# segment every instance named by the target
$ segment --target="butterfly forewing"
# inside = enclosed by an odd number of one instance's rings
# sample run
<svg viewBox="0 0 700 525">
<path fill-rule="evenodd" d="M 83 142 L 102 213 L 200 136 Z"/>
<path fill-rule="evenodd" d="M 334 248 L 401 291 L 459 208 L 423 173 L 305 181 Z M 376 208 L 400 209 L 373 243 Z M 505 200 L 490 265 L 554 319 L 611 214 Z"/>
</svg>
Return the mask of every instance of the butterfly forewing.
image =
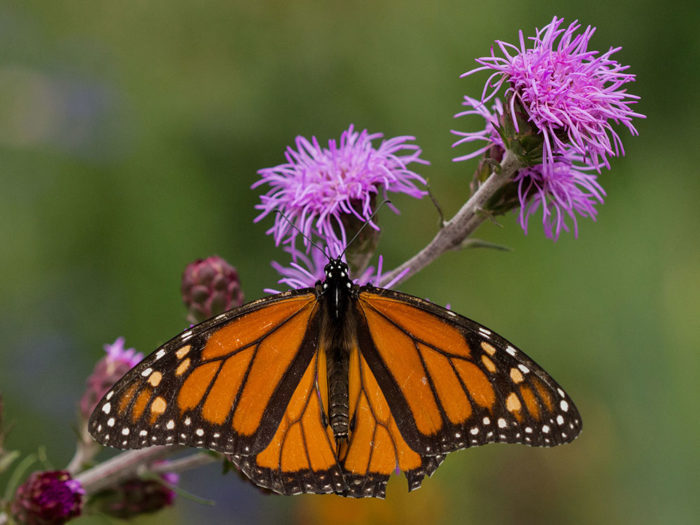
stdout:
<svg viewBox="0 0 700 525">
<path fill-rule="evenodd" d="M 255 453 L 263 449 L 272 438 L 301 375 L 315 354 L 316 342 L 312 328 L 318 328 L 319 316 L 315 294 L 311 289 L 265 298 L 195 326 L 167 343 L 148 356 L 117 383 L 98 404 L 89 421 L 89 430 L 99 443 L 119 448 L 139 448 L 152 445 L 182 444 L 231 453 Z"/>
</svg>

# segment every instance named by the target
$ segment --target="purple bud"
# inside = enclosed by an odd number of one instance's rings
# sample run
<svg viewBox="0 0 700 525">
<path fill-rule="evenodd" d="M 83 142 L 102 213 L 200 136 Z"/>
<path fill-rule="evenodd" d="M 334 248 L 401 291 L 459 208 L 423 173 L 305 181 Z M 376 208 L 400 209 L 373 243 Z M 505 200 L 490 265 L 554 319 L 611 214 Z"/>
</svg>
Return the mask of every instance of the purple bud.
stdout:
<svg viewBox="0 0 700 525">
<path fill-rule="evenodd" d="M 238 306 L 242 305 L 244 298 L 236 269 L 222 258 L 217 256 L 213 256 L 205 259 L 200 259 L 188 265 L 183 274 L 181 289 L 184 303 L 188 310 L 188 320 L 193 323 L 200 322 Z"/>
<path fill-rule="evenodd" d="M 113 487 L 100 491 L 91 498 L 91 507 L 100 512 L 121 519 L 129 519 L 143 514 L 154 513 L 166 507 L 173 505 L 175 498 L 175 492 L 163 483 L 155 479 L 132 478 L 124 481 Z M 178 478 L 177 474 L 167 473 L 162 475 L 163 479 L 171 484 L 175 484 Z"/>
<path fill-rule="evenodd" d="M 56 525 L 65 523 L 69 520 L 80 515 L 85 491 L 77 480 L 72 480 L 68 471 L 45 471 L 32 473 L 24 484 L 19 486 L 11 506 L 11 514 L 17 522 L 28 525 Z"/>
</svg>

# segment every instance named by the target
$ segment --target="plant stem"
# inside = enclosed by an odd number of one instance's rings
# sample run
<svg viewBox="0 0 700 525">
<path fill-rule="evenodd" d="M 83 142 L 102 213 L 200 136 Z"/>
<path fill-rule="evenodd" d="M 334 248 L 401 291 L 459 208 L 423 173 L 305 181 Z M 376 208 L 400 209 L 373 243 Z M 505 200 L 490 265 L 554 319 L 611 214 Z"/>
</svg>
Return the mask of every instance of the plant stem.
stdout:
<svg viewBox="0 0 700 525">
<path fill-rule="evenodd" d="M 75 479 L 79 481 L 87 494 L 92 494 L 126 479 L 136 476 L 142 470 L 150 469 L 150 464 L 181 451 L 184 447 L 174 446 L 155 446 L 143 449 L 124 452 L 75 476 Z"/>
<path fill-rule="evenodd" d="M 494 171 L 457 213 L 452 219 L 445 223 L 428 245 L 403 264 L 383 276 L 380 286 L 392 281 L 403 272 L 405 272 L 397 282 L 403 281 L 424 268 L 448 250 L 459 248 L 467 237 L 473 233 L 486 219 L 488 215 L 485 211 L 485 205 L 494 194 L 513 178 L 520 165 L 516 155 L 507 150 L 500 166 L 500 170 Z"/>
<path fill-rule="evenodd" d="M 150 472 L 158 474 L 172 472 L 181 472 L 222 460 L 223 456 L 219 457 L 213 455 L 206 452 L 198 452 L 188 456 L 161 463 L 157 465 L 153 465 L 149 470 Z"/>
</svg>

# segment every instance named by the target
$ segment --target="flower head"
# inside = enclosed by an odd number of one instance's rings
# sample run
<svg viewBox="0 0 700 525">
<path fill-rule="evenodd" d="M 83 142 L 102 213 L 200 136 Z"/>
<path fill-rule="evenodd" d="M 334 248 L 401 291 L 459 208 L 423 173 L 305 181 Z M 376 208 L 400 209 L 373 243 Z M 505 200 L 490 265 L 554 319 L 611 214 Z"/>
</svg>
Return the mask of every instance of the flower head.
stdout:
<svg viewBox="0 0 700 525">
<path fill-rule="evenodd" d="M 133 348 L 124 349 L 124 337 L 120 337 L 112 344 L 103 345 L 107 355 L 98 361 L 92 373 L 87 380 L 87 388 L 80 401 L 80 413 L 87 420 L 98 402 L 116 382 L 120 378 L 143 359 L 143 354 L 136 352 Z"/>
<path fill-rule="evenodd" d="M 541 208 L 543 225 L 546 236 L 554 240 L 558 239 L 562 230 L 569 231 L 566 220 L 573 222 L 574 236 L 578 234 L 577 214 L 595 220 L 597 212 L 594 205 L 603 203 L 604 190 L 597 181 L 597 165 L 592 166 L 571 145 L 565 145 L 557 152 L 549 169 L 543 164 L 537 164 L 519 169 L 513 179 L 518 188 L 508 209 L 520 206 L 519 222 L 527 234 L 529 218 Z M 491 112 L 482 102 L 465 96 L 464 105 L 471 108 L 457 115 L 478 115 L 485 119 L 485 125 L 482 130 L 473 132 L 452 132 L 462 137 L 454 145 L 482 140 L 485 144 L 474 151 L 455 160 L 463 160 L 482 155 L 499 160 L 506 148 L 499 129 L 504 117 L 504 108 L 499 99 L 495 99 Z"/>
<path fill-rule="evenodd" d="M 524 109 L 530 121 L 542 135 L 543 145 L 542 160 L 545 170 L 552 169 L 557 154 L 569 145 L 591 165 L 608 165 L 608 158 L 624 154 L 623 143 L 611 124 L 622 124 L 635 136 L 637 131 L 632 123 L 634 117 L 644 118 L 629 107 L 640 98 L 626 92 L 624 85 L 635 80 L 635 76 L 625 72 L 628 68 L 610 57 L 622 48 L 611 48 L 601 55 L 596 51 L 588 49 L 589 42 L 595 31 L 590 25 L 580 34 L 580 25 L 576 21 L 562 28 L 563 19 L 555 18 L 531 38 L 531 47 L 527 46 L 522 31 L 519 32 L 519 46 L 496 40 L 496 46 L 503 56 L 497 56 L 492 48 L 491 55 L 475 60 L 482 66 L 466 72 L 462 76 L 485 70 L 493 72 L 485 84 L 481 99 L 483 103 L 495 96 L 503 85 L 507 84 L 506 94 L 507 104 L 516 130 L 520 127 L 515 116 L 519 106 Z"/>
<path fill-rule="evenodd" d="M 85 491 L 77 480 L 72 479 L 68 471 L 45 471 L 32 473 L 24 483 L 18 487 L 11 508 L 12 515 L 17 522 L 29 525 L 56 525 L 65 523 L 70 519 L 80 515 Z"/>
<path fill-rule="evenodd" d="M 283 277 L 277 282 L 295 289 L 313 287 L 318 281 L 322 281 L 325 277 L 324 268 L 329 261 L 327 255 L 317 248 L 312 246 L 310 254 L 304 253 L 292 247 L 288 247 L 284 249 L 293 256 L 289 267 L 284 266 L 274 261 L 271 266 Z M 383 257 L 379 254 L 377 267 L 369 266 L 353 281 L 360 286 L 368 284 L 380 286 L 383 276 Z M 389 288 L 399 280 L 410 270 L 407 268 L 390 282 L 382 286 Z M 269 293 L 280 293 L 275 289 L 265 289 Z"/>
<path fill-rule="evenodd" d="M 183 301 L 188 310 L 188 320 L 193 323 L 203 321 L 243 303 L 243 294 L 236 269 L 221 257 L 214 256 L 197 260 L 187 266 L 183 274 L 181 288 Z"/>
<path fill-rule="evenodd" d="M 390 192 L 403 193 L 419 199 L 427 193 L 417 187 L 417 183 L 425 184 L 425 180 L 407 167 L 412 163 L 428 164 L 420 156 L 421 150 L 417 145 L 408 143 L 414 137 L 402 136 L 385 140 L 376 148 L 372 142 L 382 137 L 380 133 L 371 134 L 366 130 L 357 133 L 352 125 L 341 136 L 339 143 L 330 139 L 327 147 L 322 147 L 314 136 L 310 141 L 300 136 L 296 138 L 296 149 L 289 147 L 285 154 L 287 162 L 278 166 L 259 170 L 261 177 L 252 187 L 268 184 L 270 189 L 256 206 L 261 212 L 256 222 L 276 210 L 285 215 L 276 214 L 273 227 L 266 233 L 273 235 L 276 244 L 288 243 L 293 245 L 299 230 L 308 238 L 319 236 L 327 245 L 346 246 L 348 238 L 342 216 L 351 216 L 362 222 L 369 221 L 376 197 Z M 306 239 L 306 249 L 312 248 Z"/>
<path fill-rule="evenodd" d="M 577 214 L 595 220 L 597 212 L 594 205 L 603 203 L 604 190 L 597 181 L 596 173 L 586 172 L 587 167 L 577 167 L 574 163 L 577 157 L 573 154 L 557 158 L 550 170 L 544 170 L 542 165 L 520 169 L 514 179 L 518 184 L 518 197 L 520 201 L 520 211 L 519 220 L 523 229 L 527 234 L 529 218 L 541 208 L 543 225 L 546 236 L 557 241 L 562 229 L 569 232 L 566 220 L 570 219 L 573 224 L 574 236 L 578 236 Z"/>
</svg>

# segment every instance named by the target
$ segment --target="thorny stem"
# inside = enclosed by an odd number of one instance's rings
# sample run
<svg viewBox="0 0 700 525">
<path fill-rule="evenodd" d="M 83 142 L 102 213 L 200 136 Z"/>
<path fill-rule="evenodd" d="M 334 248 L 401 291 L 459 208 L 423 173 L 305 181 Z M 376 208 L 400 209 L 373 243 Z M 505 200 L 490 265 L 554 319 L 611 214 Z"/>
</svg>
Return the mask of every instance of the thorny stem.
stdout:
<svg viewBox="0 0 700 525">
<path fill-rule="evenodd" d="M 465 239 L 470 235 L 487 219 L 488 215 L 484 210 L 485 205 L 494 194 L 513 178 L 517 170 L 521 167 L 516 155 L 507 150 L 498 170 L 494 171 L 457 213 L 454 217 L 445 223 L 428 245 L 403 264 L 383 276 L 380 286 L 392 281 L 397 283 L 405 280 L 427 266 L 445 252 L 449 250 L 461 247 Z M 404 272 L 399 280 L 394 280 Z"/>
</svg>

